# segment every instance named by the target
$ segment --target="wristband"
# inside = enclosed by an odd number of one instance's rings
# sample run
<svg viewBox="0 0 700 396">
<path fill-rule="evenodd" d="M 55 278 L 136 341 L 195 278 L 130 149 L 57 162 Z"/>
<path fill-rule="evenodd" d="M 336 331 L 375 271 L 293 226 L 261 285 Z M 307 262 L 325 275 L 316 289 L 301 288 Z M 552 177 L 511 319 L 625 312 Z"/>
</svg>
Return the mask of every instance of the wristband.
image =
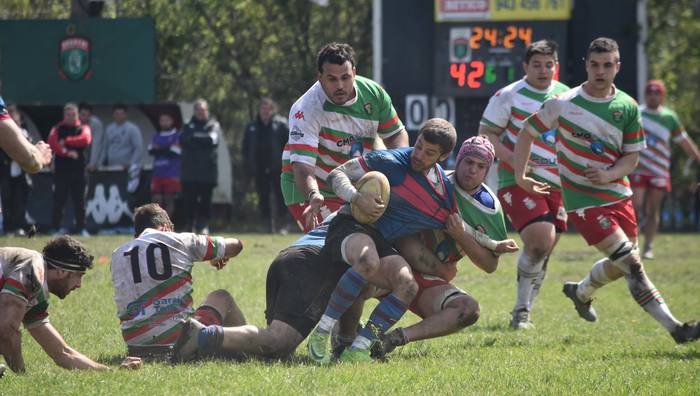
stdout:
<svg viewBox="0 0 700 396">
<path fill-rule="evenodd" d="M 310 202 L 313 195 L 317 193 L 320 194 L 319 190 L 315 189 L 311 189 L 308 194 L 307 197 L 307 202 Z"/>
</svg>

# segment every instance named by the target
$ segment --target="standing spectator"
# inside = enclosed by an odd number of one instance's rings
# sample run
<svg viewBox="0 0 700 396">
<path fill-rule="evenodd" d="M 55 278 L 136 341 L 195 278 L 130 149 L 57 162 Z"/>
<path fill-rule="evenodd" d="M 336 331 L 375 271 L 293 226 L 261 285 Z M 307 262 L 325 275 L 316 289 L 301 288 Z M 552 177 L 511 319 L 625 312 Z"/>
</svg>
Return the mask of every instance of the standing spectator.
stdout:
<svg viewBox="0 0 700 396">
<path fill-rule="evenodd" d="M 633 194 L 633 204 L 638 219 L 644 219 L 642 227 L 644 234 L 643 254 L 642 259 L 654 259 L 652 244 L 658 229 L 662 202 L 667 192 L 671 191 L 670 167 L 671 163 L 671 141 L 678 144 L 684 152 L 695 160 L 696 164 L 700 163 L 700 152 L 695 144 L 686 132 L 676 113 L 668 107 L 662 105 L 666 92 L 665 86 L 661 80 L 652 80 L 647 83 L 645 90 L 645 105 L 640 107 L 647 146 L 640 154 L 639 163 L 630 178 Z"/>
<path fill-rule="evenodd" d="M 127 190 L 130 194 L 129 201 L 129 205 L 132 209 L 136 205 L 134 193 L 137 191 L 140 178 L 141 166 L 143 154 L 143 142 L 140 129 L 133 123 L 127 120 L 128 115 L 126 106 L 122 104 L 117 104 L 113 106 L 113 117 L 114 121 L 107 126 L 102 140 L 100 153 L 95 164 L 89 164 L 87 170 L 92 171 L 96 170 L 99 166 L 118 167 L 128 172 L 128 179 Z"/>
<path fill-rule="evenodd" d="M 93 165 L 96 167 L 100 165 L 97 162 L 102 149 L 103 133 L 103 125 L 100 119 L 93 114 L 93 107 L 85 102 L 79 103 L 79 116 L 81 123 L 90 127 L 92 144 L 88 148 L 86 154 L 86 158 L 88 158 L 88 165 Z"/>
<path fill-rule="evenodd" d="M 275 220 L 285 215 L 286 208 L 282 194 L 280 182 L 281 169 L 282 165 L 281 154 L 287 141 L 289 131 L 286 118 L 277 114 L 277 104 L 270 98 L 264 98 L 260 101 L 258 117 L 248 124 L 245 131 L 243 146 L 243 152 L 247 174 L 254 175 L 259 201 L 259 211 L 267 221 L 271 232 L 276 232 Z M 275 211 L 271 213 L 271 206 L 270 202 L 271 192 L 274 196 Z"/>
<path fill-rule="evenodd" d="M 122 104 L 116 104 L 113 108 L 112 116 L 114 121 L 107 126 L 101 144 L 100 152 L 96 162 L 89 165 L 88 170 L 92 171 L 96 170 L 98 166 L 120 166 L 125 170 L 129 170 L 130 165 L 134 164 L 140 167 L 143 153 L 143 143 L 140 129 L 133 123 L 127 120 L 128 115 L 126 106 Z"/>
<path fill-rule="evenodd" d="M 181 151 L 179 143 L 179 131 L 174 125 L 174 120 L 171 114 L 164 113 L 159 116 L 159 129 L 153 137 L 152 143 L 148 146 L 148 153 L 154 156 L 153 171 L 151 182 L 151 192 L 154 202 L 158 203 L 168 213 L 169 217 L 174 218 L 175 199 L 181 190 L 180 175 L 181 159 L 180 161 Z"/>
<path fill-rule="evenodd" d="M 218 177 L 217 162 L 218 164 L 217 148 L 220 139 L 221 129 L 219 123 L 214 119 L 210 117 L 208 103 L 201 98 L 194 102 L 194 117 L 184 126 L 180 139 L 182 150 L 181 178 L 183 189 L 185 232 L 191 232 L 194 225 L 196 234 L 208 234 L 208 224 L 211 212 L 212 192 L 217 183 Z"/>
<path fill-rule="evenodd" d="M 0 190 L 3 220 L 3 230 L 6 235 L 16 235 L 24 236 L 28 231 L 31 237 L 35 232 L 35 226 L 29 227 L 26 220 L 26 208 L 27 200 L 31 186 L 31 180 L 16 161 L 10 159 L 4 152 L 0 151 Z M 6 109 L 21 131 L 26 140 L 30 141 L 28 131 L 24 127 L 22 117 L 15 104 L 8 104 Z"/>
<path fill-rule="evenodd" d="M 69 192 L 72 198 L 76 230 L 83 236 L 89 236 L 85 226 L 85 188 L 86 184 L 85 171 L 86 158 L 85 152 L 91 141 L 91 134 L 89 126 L 81 123 L 78 117 L 78 107 L 73 103 L 66 103 L 63 113 L 64 117 L 62 121 L 51 129 L 48 139 L 49 145 L 56 155 L 54 173 L 54 201 L 52 221 L 52 225 L 57 234 L 64 234 L 68 231 L 60 227 L 65 203 Z"/>
</svg>

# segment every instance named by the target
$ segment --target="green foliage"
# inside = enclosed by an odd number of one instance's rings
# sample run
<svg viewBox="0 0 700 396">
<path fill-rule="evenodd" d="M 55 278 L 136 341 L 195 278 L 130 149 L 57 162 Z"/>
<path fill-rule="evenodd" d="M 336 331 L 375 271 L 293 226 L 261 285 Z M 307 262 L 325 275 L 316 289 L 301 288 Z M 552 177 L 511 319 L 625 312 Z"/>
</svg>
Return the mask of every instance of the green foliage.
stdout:
<svg viewBox="0 0 700 396">
<path fill-rule="evenodd" d="M 700 344 L 677 346 L 663 329 L 632 300 L 623 279 L 598 291 L 594 304 L 601 318 L 595 323 L 585 322 L 577 317 L 572 305 L 561 293 L 562 282 L 580 279 L 600 256 L 577 235 L 563 235 L 549 264 L 549 272 L 533 312 L 536 331 L 516 333 L 507 327 L 515 297 L 516 255 L 503 255 L 498 271 L 487 275 L 463 261 L 455 283 L 480 301 L 481 317 L 475 325 L 459 333 L 437 339 L 416 342 L 397 349 L 386 364 L 337 365 L 329 367 L 316 367 L 306 358 L 304 343 L 291 362 L 243 362 L 206 361 L 176 366 L 151 364 L 138 371 L 115 370 L 105 373 L 67 371 L 54 365 L 24 330 L 23 349 L 28 373 L 22 377 L 10 372 L 0 381 L 1 394 L 51 395 L 116 394 L 141 395 L 168 394 L 343 394 L 475 394 L 479 395 L 534 394 L 675 394 L 686 395 L 697 394 L 697 374 L 700 367 Z M 95 268 L 85 276 L 82 286 L 63 300 L 52 297 L 50 304 L 51 321 L 72 347 L 115 368 L 125 351 L 118 327 L 107 258 L 117 245 L 126 241 L 128 236 L 85 238 L 89 251 L 99 258 Z M 251 325 L 264 325 L 266 270 L 277 252 L 288 245 L 296 237 L 247 234 L 238 236 L 246 241 L 246 250 L 220 272 L 204 264 L 194 266 L 194 300 L 199 303 L 210 290 L 225 288 L 231 292 Z M 663 234 L 654 245 L 658 259 L 644 264 L 648 273 L 680 321 L 700 318 L 697 295 L 700 278 L 696 263 L 700 252 L 696 234 Z M 41 249 L 47 238 L 33 240 L 0 238 L 0 244 Z M 408 314 L 398 325 L 407 326 L 419 320 L 412 314 Z"/>
</svg>

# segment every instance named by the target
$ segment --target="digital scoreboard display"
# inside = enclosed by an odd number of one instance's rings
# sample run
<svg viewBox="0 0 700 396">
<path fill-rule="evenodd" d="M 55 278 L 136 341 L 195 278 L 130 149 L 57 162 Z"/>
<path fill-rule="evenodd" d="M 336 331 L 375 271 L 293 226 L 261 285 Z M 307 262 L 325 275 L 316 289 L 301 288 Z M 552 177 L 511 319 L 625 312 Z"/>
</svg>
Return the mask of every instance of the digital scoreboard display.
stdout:
<svg viewBox="0 0 700 396">
<path fill-rule="evenodd" d="M 489 97 L 499 89 L 523 77 L 524 73 L 522 66 L 525 50 L 533 41 L 548 39 L 556 41 L 559 45 L 560 63 L 566 56 L 566 21 L 511 21 L 485 22 L 436 23 L 434 65 L 434 94 L 441 96 L 468 97 Z"/>
</svg>

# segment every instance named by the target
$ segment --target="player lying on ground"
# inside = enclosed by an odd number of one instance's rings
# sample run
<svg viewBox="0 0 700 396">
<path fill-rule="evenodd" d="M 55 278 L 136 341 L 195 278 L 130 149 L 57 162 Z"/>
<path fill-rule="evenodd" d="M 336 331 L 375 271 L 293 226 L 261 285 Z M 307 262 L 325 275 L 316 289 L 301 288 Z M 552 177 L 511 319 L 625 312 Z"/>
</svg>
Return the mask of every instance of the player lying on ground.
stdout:
<svg viewBox="0 0 700 396">
<path fill-rule="evenodd" d="M 593 293 L 598 289 L 622 277 L 626 279 L 629 291 L 637 303 L 666 329 L 678 344 L 696 340 L 700 334 L 700 322 L 683 324 L 677 320 L 645 272 L 637 245 L 637 224 L 630 197 L 632 193 L 626 176 L 637 167 L 639 153 L 645 146 L 638 105 L 634 100 L 614 86 L 613 81 L 620 68 L 620 56 L 617 43 L 613 39 L 599 38 L 590 43 L 585 59 L 588 79 L 583 84 L 544 103 L 543 107 L 526 121 L 515 148 L 515 175 L 517 183 L 528 192 L 548 194 L 549 185 L 527 177 L 524 173 L 532 142 L 538 135 L 557 126 L 557 149 L 564 204 L 575 227 L 588 243 L 607 256 L 595 263 L 587 276 L 578 283 L 566 283 L 563 290 L 566 296 L 572 300 L 579 315 L 590 322 L 598 319 L 591 305 Z"/>
<path fill-rule="evenodd" d="M 115 293 L 114 297 L 121 326 L 122 336 L 128 347 L 129 356 L 177 361 L 184 360 L 172 352 L 181 335 L 187 333 L 190 318 L 195 318 L 199 323 L 232 326 L 245 324 L 245 318 L 229 293 L 223 289 L 209 293 L 200 307 L 194 310 L 191 294 L 193 286 L 191 272 L 195 261 L 211 260 L 211 265 L 218 269 L 224 268 L 227 260 L 239 254 L 243 247 L 238 239 L 206 236 L 189 233 L 176 233 L 166 211 L 156 204 L 151 203 L 137 208 L 134 216 L 135 238 L 116 249 L 112 254 L 111 273 Z"/>
<path fill-rule="evenodd" d="M 75 289 L 80 287 L 82 278 L 86 271 L 92 267 L 93 256 L 89 254 L 80 242 L 68 236 L 62 236 L 51 240 L 46 244 L 41 253 L 31 250 L 15 247 L 0 247 L 0 353 L 13 371 L 20 373 L 26 371 L 22 354 L 20 325 L 22 322 L 29 333 L 57 365 L 69 369 L 86 369 L 105 370 L 109 368 L 92 360 L 69 346 L 49 321 L 48 310 L 49 293 L 63 299 Z"/>
<path fill-rule="evenodd" d="M 494 159 L 493 145 L 484 137 L 476 136 L 464 141 L 457 156 L 456 171 L 448 177 L 454 185 L 458 212 L 449 216 L 444 230 L 432 230 L 399 239 L 394 245 L 411 266 L 419 288 L 418 292 L 409 309 L 423 320 L 406 328 L 398 328 L 384 336 L 377 351 L 381 355 L 388 353 L 398 346 L 411 342 L 451 334 L 475 323 L 480 315 L 479 303 L 476 299 L 450 282 L 457 273 L 457 262 L 466 255 L 474 265 L 488 273 L 494 272 L 497 268 L 500 254 L 518 251 L 517 243 L 507 237 L 503 213 L 496 196 L 483 182 Z M 342 332 L 355 327 L 346 325 L 342 328 L 338 338 L 341 344 L 353 341 Z"/>
</svg>

